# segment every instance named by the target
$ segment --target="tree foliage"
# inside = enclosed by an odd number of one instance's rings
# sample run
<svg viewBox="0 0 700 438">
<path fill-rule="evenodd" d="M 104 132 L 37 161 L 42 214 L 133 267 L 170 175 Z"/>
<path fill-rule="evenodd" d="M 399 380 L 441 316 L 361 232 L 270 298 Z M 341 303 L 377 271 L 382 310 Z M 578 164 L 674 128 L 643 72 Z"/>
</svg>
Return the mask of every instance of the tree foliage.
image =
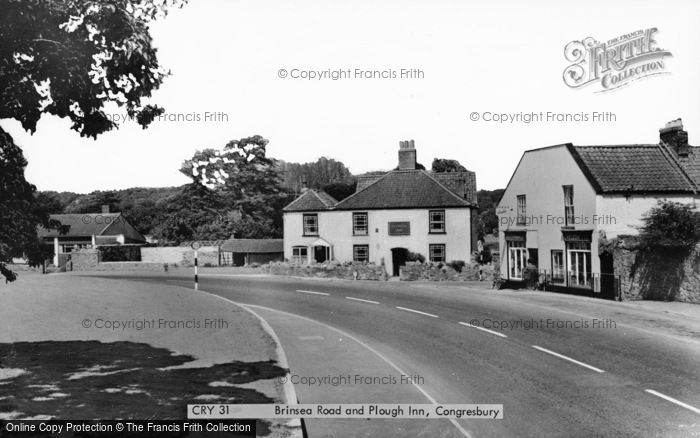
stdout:
<svg viewBox="0 0 700 438">
<path fill-rule="evenodd" d="M 347 167 L 341 162 L 324 157 L 320 157 L 316 162 L 298 163 L 278 162 L 279 171 L 283 176 L 283 186 L 296 193 L 300 192 L 302 188 L 302 182 L 305 181 L 308 188 L 317 189 L 322 189 L 327 186 L 334 184 L 350 184 L 354 183 L 355 179 Z M 338 189 L 342 189 L 338 185 Z"/>
<path fill-rule="evenodd" d="M 276 237 L 281 236 L 282 208 L 290 200 L 289 195 L 282 187 L 282 180 L 275 160 L 267 157 L 266 148 L 269 141 L 256 134 L 256 136 L 231 141 L 222 150 L 208 149 L 196 152 L 192 158 L 184 162 L 180 171 L 192 179 L 192 183 L 199 191 L 208 190 L 217 199 L 210 199 L 208 206 L 214 206 L 218 214 L 210 217 L 208 227 L 201 230 L 211 236 L 220 236 L 225 239 L 232 236 L 249 238 Z"/>
<path fill-rule="evenodd" d="M 164 15 L 169 7 L 182 4 L 183 0 L 113 0 L 107 3 L 88 0 L 0 0 L 0 107 L 0 119 L 14 119 L 19 121 L 26 130 L 34 132 L 42 113 L 71 119 L 72 128 L 84 136 L 94 136 L 117 127 L 104 111 L 106 105 L 122 107 L 145 128 L 163 109 L 143 103 L 161 84 L 168 73 L 161 68 L 149 32 L 149 24 L 156 18 Z"/>
<path fill-rule="evenodd" d="M 26 255 L 30 264 L 35 266 L 42 262 L 43 246 L 37 236 L 37 226 L 56 229 L 61 228 L 58 222 L 49 220 L 50 203 L 41 200 L 37 201 L 36 187 L 25 180 L 24 171 L 27 164 L 21 150 L 14 142 L 11 136 L 0 128 L 0 272 L 8 282 L 16 280 L 16 274 L 8 269 L 5 265 L 14 257 L 19 257 Z"/>
<path fill-rule="evenodd" d="M 464 172 L 468 170 L 463 166 L 457 160 L 449 159 L 434 158 L 432 165 L 432 171 L 437 173 L 454 172 Z"/>
<path fill-rule="evenodd" d="M 0 119 L 13 119 L 19 121 L 24 129 L 33 133 L 42 115 L 47 114 L 71 120 L 73 130 L 92 138 L 117 126 L 105 112 L 105 107 L 122 108 L 144 128 L 164 109 L 144 102 L 161 84 L 167 74 L 160 66 L 149 32 L 149 24 L 156 18 L 164 15 L 169 7 L 183 4 L 185 0 L 112 0 L 108 2 L 89 0 L 0 0 Z M 35 195 L 36 189 L 24 177 L 26 162 L 21 151 L 6 132 L 0 127 L 0 164 L 2 168 L 0 202 L 0 270 L 8 282 L 16 277 L 4 264 L 13 256 L 26 254 L 32 264 L 46 252 L 37 240 L 37 227 L 55 225 L 49 222 L 49 212 L 56 209 L 56 204 L 48 204 L 49 198 L 38 199 Z"/>
<path fill-rule="evenodd" d="M 640 243 L 641 247 L 653 248 L 687 250 L 691 249 L 700 242 L 700 212 L 693 206 L 672 201 L 660 200 L 656 206 L 643 216 L 643 224 L 640 230 Z"/>
</svg>

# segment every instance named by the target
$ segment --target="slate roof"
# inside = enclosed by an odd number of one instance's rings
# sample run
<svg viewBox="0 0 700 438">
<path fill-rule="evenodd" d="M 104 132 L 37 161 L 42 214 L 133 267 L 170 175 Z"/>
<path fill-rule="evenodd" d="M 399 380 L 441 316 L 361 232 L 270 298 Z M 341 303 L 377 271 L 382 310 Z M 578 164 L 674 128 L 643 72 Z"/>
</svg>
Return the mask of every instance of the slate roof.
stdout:
<svg viewBox="0 0 700 438">
<path fill-rule="evenodd" d="M 341 201 L 333 208 L 337 210 L 384 209 L 407 208 L 433 208 L 456 207 L 469 207 L 475 205 L 472 194 L 468 194 L 467 199 L 453 192 L 435 178 L 435 174 L 422 170 L 396 170 L 387 173 L 372 183 Z"/>
<path fill-rule="evenodd" d="M 333 197 L 322 191 L 311 189 L 305 192 L 285 207 L 284 207 L 283 211 L 311 211 L 328 210 L 337 204 L 337 202 Z"/>
<path fill-rule="evenodd" d="M 581 169 L 598 193 L 697 193 L 700 179 L 693 180 L 684 167 L 679 163 L 678 158 L 673 151 L 663 144 L 605 146 L 575 146 L 568 144 L 568 149 Z M 692 161 L 692 166 L 700 163 L 700 161 Z"/>
<path fill-rule="evenodd" d="M 230 239 L 222 243 L 221 250 L 226 252 L 245 253 L 281 253 L 284 251 L 283 246 L 283 239 Z"/>
</svg>

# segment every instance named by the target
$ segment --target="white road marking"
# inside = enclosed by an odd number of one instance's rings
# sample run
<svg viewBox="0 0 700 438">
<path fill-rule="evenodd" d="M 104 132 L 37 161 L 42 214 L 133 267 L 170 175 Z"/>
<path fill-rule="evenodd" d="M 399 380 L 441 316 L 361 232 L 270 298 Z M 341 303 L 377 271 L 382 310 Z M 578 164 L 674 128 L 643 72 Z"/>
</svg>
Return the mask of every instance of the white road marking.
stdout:
<svg viewBox="0 0 700 438">
<path fill-rule="evenodd" d="M 416 310 L 408 308 L 398 306 L 395 308 L 402 310 L 415 313 L 420 314 L 427 316 L 429 316 L 435 318 L 440 318 L 436 315 L 432 314 Z"/>
<path fill-rule="evenodd" d="M 656 396 L 664 399 L 670 402 L 685 408 L 697 414 L 700 414 L 700 409 L 697 408 L 685 403 L 671 397 L 665 395 L 656 391 L 650 389 L 646 389 L 645 392 L 649 393 Z"/>
<path fill-rule="evenodd" d="M 477 329 L 503 338 L 507 338 L 507 335 L 504 334 L 493 330 L 488 329 L 478 326 L 463 322 L 459 322 L 459 324 L 469 327 Z"/>
<path fill-rule="evenodd" d="M 568 357 L 552 351 L 535 345 L 531 346 L 538 350 L 554 356 L 571 362 L 599 373 L 604 373 L 605 371 Z"/>
<path fill-rule="evenodd" d="M 288 315 L 303 319 L 320 325 L 332 330 L 356 342 L 360 345 L 376 355 L 399 373 L 402 375 L 410 375 L 404 371 L 389 359 L 372 347 L 350 334 L 342 330 L 321 322 L 299 315 L 266 307 L 250 304 L 237 303 L 233 301 L 225 299 L 246 308 L 257 308 Z M 427 398 L 430 403 L 437 405 L 439 404 L 435 398 L 434 398 L 419 385 L 412 380 L 411 383 L 421 394 Z M 450 418 L 449 420 L 465 438 L 471 438 L 470 433 L 459 424 L 456 419 Z"/>
<path fill-rule="evenodd" d="M 368 303 L 373 304 L 380 304 L 379 302 L 375 301 L 358 298 L 347 296 L 346 298 L 350 300 L 351 300 Z"/>
<path fill-rule="evenodd" d="M 303 290 L 296 290 L 296 292 L 301 293 L 311 294 L 318 295 L 328 296 L 331 294 L 323 292 L 319 292 Z"/>
<path fill-rule="evenodd" d="M 303 340 L 324 340 L 324 336 L 312 335 L 310 336 L 299 336 L 298 339 Z"/>
</svg>

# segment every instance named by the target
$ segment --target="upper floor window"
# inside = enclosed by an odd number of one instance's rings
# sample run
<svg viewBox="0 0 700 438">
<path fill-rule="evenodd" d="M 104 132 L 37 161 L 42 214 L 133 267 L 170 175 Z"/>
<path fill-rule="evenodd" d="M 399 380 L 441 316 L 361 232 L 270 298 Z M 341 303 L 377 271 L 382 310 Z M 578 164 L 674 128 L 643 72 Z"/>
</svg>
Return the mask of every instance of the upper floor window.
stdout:
<svg viewBox="0 0 700 438">
<path fill-rule="evenodd" d="M 429 210 L 429 233 L 445 233 L 446 230 L 445 225 L 445 210 Z"/>
<path fill-rule="evenodd" d="M 368 235 L 368 213 L 364 212 L 358 213 L 353 213 L 353 235 Z"/>
<path fill-rule="evenodd" d="M 526 225 L 527 222 L 526 217 L 526 195 L 517 195 L 517 212 L 516 225 Z"/>
<path fill-rule="evenodd" d="M 318 225 L 318 214 L 303 214 L 303 236 L 318 236 L 319 232 Z"/>
<path fill-rule="evenodd" d="M 575 225 L 574 200 L 574 189 L 572 184 L 563 186 L 564 195 L 565 217 L 565 225 Z"/>
<path fill-rule="evenodd" d="M 431 262 L 446 262 L 446 248 L 445 244 L 429 244 L 429 256 Z"/>
</svg>

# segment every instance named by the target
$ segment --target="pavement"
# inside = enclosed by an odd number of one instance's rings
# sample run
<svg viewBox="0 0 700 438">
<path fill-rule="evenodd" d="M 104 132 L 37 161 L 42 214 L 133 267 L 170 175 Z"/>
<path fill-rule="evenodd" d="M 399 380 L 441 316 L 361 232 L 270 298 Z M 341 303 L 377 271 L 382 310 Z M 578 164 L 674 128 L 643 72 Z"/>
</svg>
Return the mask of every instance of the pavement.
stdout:
<svg viewBox="0 0 700 438">
<path fill-rule="evenodd" d="M 504 420 L 306 420 L 310 437 L 398 436 L 700 436 L 700 306 L 678 303 L 616 302 L 536 291 L 494 291 L 479 285 L 315 280 L 216 272 L 200 274 L 200 289 L 247 306 L 263 317 L 276 332 L 286 352 L 299 402 L 418 402 L 504 404 Z M 167 273 L 100 273 L 95 276 L 128 284 L 138 281 L 154 285 L 192 287 L 190 274 L 171 272 Z M 386 382 L 310 385 L 308 379 L 345 376 L 414 376 L 415 385 Z"/>
</svg>

